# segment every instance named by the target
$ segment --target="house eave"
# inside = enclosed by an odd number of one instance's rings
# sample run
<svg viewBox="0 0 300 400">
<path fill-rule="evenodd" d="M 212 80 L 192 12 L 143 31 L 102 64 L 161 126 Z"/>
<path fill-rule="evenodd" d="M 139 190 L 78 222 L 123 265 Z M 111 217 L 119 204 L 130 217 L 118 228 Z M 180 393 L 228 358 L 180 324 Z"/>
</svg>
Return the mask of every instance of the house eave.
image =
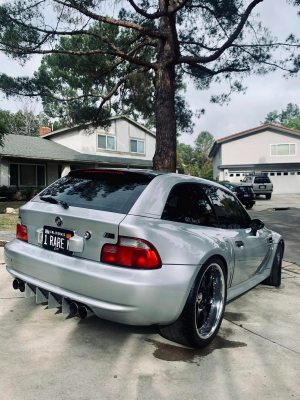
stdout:
<svg viewBox="0 0 300 400">
<path fill-rule="evenodd" d="M 249 170 L 250 169 L 268 170 L 275 169 L 273 170 L 284 169 L 291 169 L 300 170 L 300 163 L 266 163 L 264 164 L 241 164 L 223 165 L 219 165 L 217 168 L 220 170 L 228 169 L 231 170 L 240 170 L 245 169 Z"/>
<path fill-rule="evenodd" d="M 87 129 L 93 124 L 91 123 L 85 123 L 87 124 L 83 124 L 75 125 L 71 127 L 64 128 L 42 135 L 41 138 L 49 138 L 54 136 L 58 134 L 62 134 L 68 132 L 79 129 Z M 156 134 L 152 131 L 142 125 L 126 115 L 121 115 L 119 116 L 114 116 L 109 118 L 110 121 L 121 119 L 125 119 L 127 120 L 134 125 L 135 125 L 147 133 L 156 138 Z"/>
</svg>

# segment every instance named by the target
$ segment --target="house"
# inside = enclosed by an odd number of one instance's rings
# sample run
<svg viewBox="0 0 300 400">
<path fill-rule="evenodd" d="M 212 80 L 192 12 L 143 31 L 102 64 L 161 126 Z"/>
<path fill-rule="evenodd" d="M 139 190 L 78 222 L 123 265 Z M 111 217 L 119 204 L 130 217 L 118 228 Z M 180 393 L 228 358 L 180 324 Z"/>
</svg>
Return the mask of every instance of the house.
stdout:
<svg viewBox="0 0 300 400">
<path fill-rule="evenodd" d="M 28 186 L 33 187 L 47 186 L 73 169 L 108 167 L 123 167 L 151 169 L 155 148 L 156 138 L 153 132 L 126 116 L 111 117 L 111 125 L 108 130 L 83 126 L 78 126 L 71 128 L 66 128 L 52 132 L 49 128 L 41 128 L 39 137 L 34 137 L 18 135 L 6 135 L 4 139 L 4 147 L 0 148 L 0 185 L 17 187 L 21 189 Z"/>
<path fill-rule="evenodd" d="M 239 182 L 248 173 L 263 174 L 269 176 L 274 186 L 274 193 L 300 193 L 300 131 L 295 130 L 270 123 L 263 125 L 216 140 L 210 152 L 209 156 L 213 158 L 213 178 L 220 181 L 225 180 L 233 182 Z"/>
</svg>

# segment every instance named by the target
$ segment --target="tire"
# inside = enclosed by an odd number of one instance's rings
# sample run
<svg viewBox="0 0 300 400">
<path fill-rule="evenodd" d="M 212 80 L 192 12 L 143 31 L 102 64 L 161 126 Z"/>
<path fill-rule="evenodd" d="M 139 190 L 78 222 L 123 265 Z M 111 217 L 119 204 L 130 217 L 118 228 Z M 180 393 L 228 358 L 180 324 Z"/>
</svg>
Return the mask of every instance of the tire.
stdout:
<svg viewBox="0 0 300 400">
<path fill-rule="evenodd" d="M 200 348 L 204 347 L 210 344 L 218 332 L 223 318 L 225 308 L 227 293 L 227 282 L 225 266 L 218 257 L 213 257 L 202 266 L 190 291 L 187 301 L 181 314 L 177 320 L 172 324 L 158 327 L 161 335 L 167 339 L 189 347 Z"/>
<path fill-rule="evenodd" d="M 252 209 L 253 205 L 254 204 L 250 205 L 246 205 L 247 210 L 248 209 Z"/>
<path fill-rule="evenodd" d="M 275 287 L 279 287 L 281 284 L 282 263 L 282 262 L 284 246 L 282 240 L 278 245 L 275 256 L 273 262 L 270 276 L 262 282 L 262 284 Z"/>
<path fill-rule="evenodd" d="M 271 194 L 266 194 L 266 199 L 271 199 Z"/>
</svg>

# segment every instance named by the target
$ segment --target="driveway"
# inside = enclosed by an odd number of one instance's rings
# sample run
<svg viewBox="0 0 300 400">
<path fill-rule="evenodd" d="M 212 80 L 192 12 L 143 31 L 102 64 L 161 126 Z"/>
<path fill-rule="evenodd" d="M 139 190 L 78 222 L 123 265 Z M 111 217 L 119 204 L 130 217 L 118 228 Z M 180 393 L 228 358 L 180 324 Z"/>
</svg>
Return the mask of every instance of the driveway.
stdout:
<svg viewBox="0 0 300 400">
<path fill-rule="evenodd" d="M 235 400 L 244 399 L 267 399 L 300 398 L 300 303 L 298 299 L 300 290 L 300 267 L 285 262 L 281 289 L 261 285 L 227 306 L 225 318 L 218 336 L 209 347 L 203 350 L 188 349 L 165 340 L 157 334 L 155 327 L 140 327 L 126 326 L 99 319 L 93 316 L 84 320 L 63 316 L 59 309 L 48 310 L 46 305 L 36 305 L 34 298 L 24 299 L 22 293 L 11 288 L 12 279 L 6 271 L 3 259 L 3 248 L 0 248 L 0 378 L 1 400 L 77 399 L 84 400 L 149 399 L 185 399 L 189 400 L 198 398 Z"/>
<path fill-rule="evenodd" d="M 256 207 L 250 212 L 252 217 L 257 217 L 265 221 L 268 227 L 275 227 L 285 235 L 286 249 L 282 285 L 279 289 L 260 285 L 242 297 L 227 305 L 224 321 L 217 337 L 209 347 L 203 350 L 188 349 L 163 339 L 157 332 L 155 327 L 138 327 L 126 326 L 99 319 L 93 316 L 83 320 L 67 317 L 58 309 L 48 310 L 46 305 L 35 305 L 35 298 L 25 299 L 22 293 L 11 288 L 12 279 L 4 267 L 3 248 L 0 248 L 0 398 L 4 400 L 66 399 L 83 400 L 171 399 L 190 400 L 204 398 L 214 400 L 267 399 L 300 398 L 300 303 L 299 299 L 300 287 L 299 247 L 298 242 L 300 231 L 298 224 L 300 210 L 295 208 L 285 211 L 267 211 Z"/>
<path fill-rule="evenodd" d="M 300 210 L 300 194 L 273 194 L 270 200 L 268 200 L 263 196 L 257 196 L 256 199 L 256 203 L 254 207 L 255 210 L 260 210 L 260 211 L 268 209 L 279 208 L 287 208 L 285 207 L 299 208 Z"/>
</svg>

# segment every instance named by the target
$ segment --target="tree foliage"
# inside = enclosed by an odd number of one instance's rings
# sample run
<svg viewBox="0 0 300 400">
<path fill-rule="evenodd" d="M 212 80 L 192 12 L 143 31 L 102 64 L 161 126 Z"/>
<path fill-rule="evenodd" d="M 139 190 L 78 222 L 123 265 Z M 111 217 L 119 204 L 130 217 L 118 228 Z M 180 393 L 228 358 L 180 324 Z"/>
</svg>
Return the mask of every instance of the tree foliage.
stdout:
<svg viewBox="0 0 300 400">
<path fill-rule="evenodd" d="M 155 123 L 157 138 L 153 169 L 176 171 L 176 140 L 178 117 L 186 108 L 184 101 L 177 102 L 178 90 L 182 85 L 184 76 L 189 77 L 198 89 L 207 89 L 213 81 L 227 80 L 230 92 L 211 97 L 212 102 L 227 103 L 232 92 L 244 92 L 243 78 L 251 73 L 264 74 L 279 68 L 287 75 L 294 75 L 300 70 L 299 39 L 292 34 L 285 40 L 280 41 L 260 22 L 255 12 L 262 0 L 184 0 L 180 1 L 162 0 L 127 0 L 117 19 L 106 15 L 109 10 L 109 2 L 101 0 L 26 0 L 22 2 L 16 0 L 0 5 L 0 50 L 24 63 L 34 54 L 53 55 L 58 56 L 44 62 L 39 73 L 32 78 L 24 77 L 12 78 L 4 74 L 0 75 L 0 86 L 7 95 L 39 96 L 43 99 L 47 112 L 52 115 L 59 111 L 59 101 L 67 110 L 67 116 L 72 122 L 79 121 L 105 125 L 111 112 L 116 112 L 122 107 L 131 113 L 150 114 L 152 105 L 155 109 L 155 118 L 150 115 L 149 121 Z M 47 63 L 58 66 L 49 81 L 49 70 Z M 94 70 L 95 84 L 91 84 L 91 74 Z M 292 0 L 291 5 L 298 6 L 299 0 Z M 119 105 L 114 99 L 114 95 L 120 99 Z"/>
<path fill-rule="evenodd" d="M 73 54 L 56 53 L 43 57 L 40 67 L 35 76 L 41 87 L 46 87 L 51 90 L 52 96 L 42 98 L 43 105 L 45 114 L 52 118 L 58 118 L 63 126 L 72 126 L 79 123 L 92 121 L 97 110 L 97 103 L 99 99 L 99 93 L 112 91 L 119 79 L 126 75 L 128 67 L 121 63 L 109 73 L 114 59 L 111 55 L 101 54 L 85 55 L 74 59 Z M 153 83 L 153 75 L 148 71 L 141 75 L 133 74 L 119 89 L 109 101 L 106 109 L 108 118 L 112 112 L 117 115 L 127 115 L 135 120 L 142 119 L 149 130 L 155 128 L 155 91 Z M 177 129 L 181 133 L 192 133 L 193 129 L 192 114 L 182 94 L 185 90 L 185 86 L 182 82 L 182 78 L 178 78 L 176 84 L 175 104 Z M 96 51 L 98 47 L 98 38 L 94 36 L 75 35 L 70 37 L 61 37 L 56 47 L 57 50 L 70 52 L 81 51 Z M 106 25 L 100 21 L 92 25 L 91 30 L 99 35 L 104 35 L 110 40 L 114 40 L 118 46 L 126 46 L 129 52 L 128 33 L 113 25 Z M 102 126 L 110 122 L 103 117 Z M 150 62 L 153 51 L 148 53 Z"/>
<path fill-rule="evenodd" d="M 300 131 L 300 116 L 299 116 L 295 118 L 291 118 L 283 124 L 283 126 Z"/>
<path fill-rule="evenodd" d="M 0 146 L 3 146 L 4 140 L 4 135 L 8 133 L 8 126 L 7 121 L 9 112 L 0 109 Z"/>
<path fill-rule="evenodd" d="M 31 110 L 29 104 L 23 103 L 23 106 L 15 113 L 5 110 L 0 110 L 0 144 L 2 147 L 5 134 L 11 134 L 31 136 L 39 136 L 39 131 L 41 126 L 48 126 L 54 129 L 58 129 L 62 126 L 56 121 L 51 121 L 45 114 L 41 113 L 36 115 L 32 108 Z"/>
<path fill-rule="evenodd" d="M 213 179 L 213 168 L 211 159 L 209 159 L 208 154 L 210 149 L 214 142 L 214 137 L 207 131 L 202 131 L 197 137 L 194 142 L 195 146 L 193 147 L 189 145 L 182 143 L 178 143 L 177 148 L 177 164 L 179 168 L 179 172 L 207 179 Z"/>
<path fill-rule="evenodd" d="M 213 136 L 210 132 L 206 131 L 202 131 L 198 136 L 195 141 L 196 151 L 200 153 L 204 153 L 208 155 L 213 145 L 215 140 Z"/>
<path fill-rule="evenodd" d="M 288 103 L 286 108 L 281 111 L 280 113 L 276 110 L 269 112 L 266 117 L 262 124 L 271 123 L 287 126 L 288 125 L 284 125 L 289 121 L 294 119 L 300 116 L 300 109 L 297 105 L 292 103 Z"/>
</svg>

